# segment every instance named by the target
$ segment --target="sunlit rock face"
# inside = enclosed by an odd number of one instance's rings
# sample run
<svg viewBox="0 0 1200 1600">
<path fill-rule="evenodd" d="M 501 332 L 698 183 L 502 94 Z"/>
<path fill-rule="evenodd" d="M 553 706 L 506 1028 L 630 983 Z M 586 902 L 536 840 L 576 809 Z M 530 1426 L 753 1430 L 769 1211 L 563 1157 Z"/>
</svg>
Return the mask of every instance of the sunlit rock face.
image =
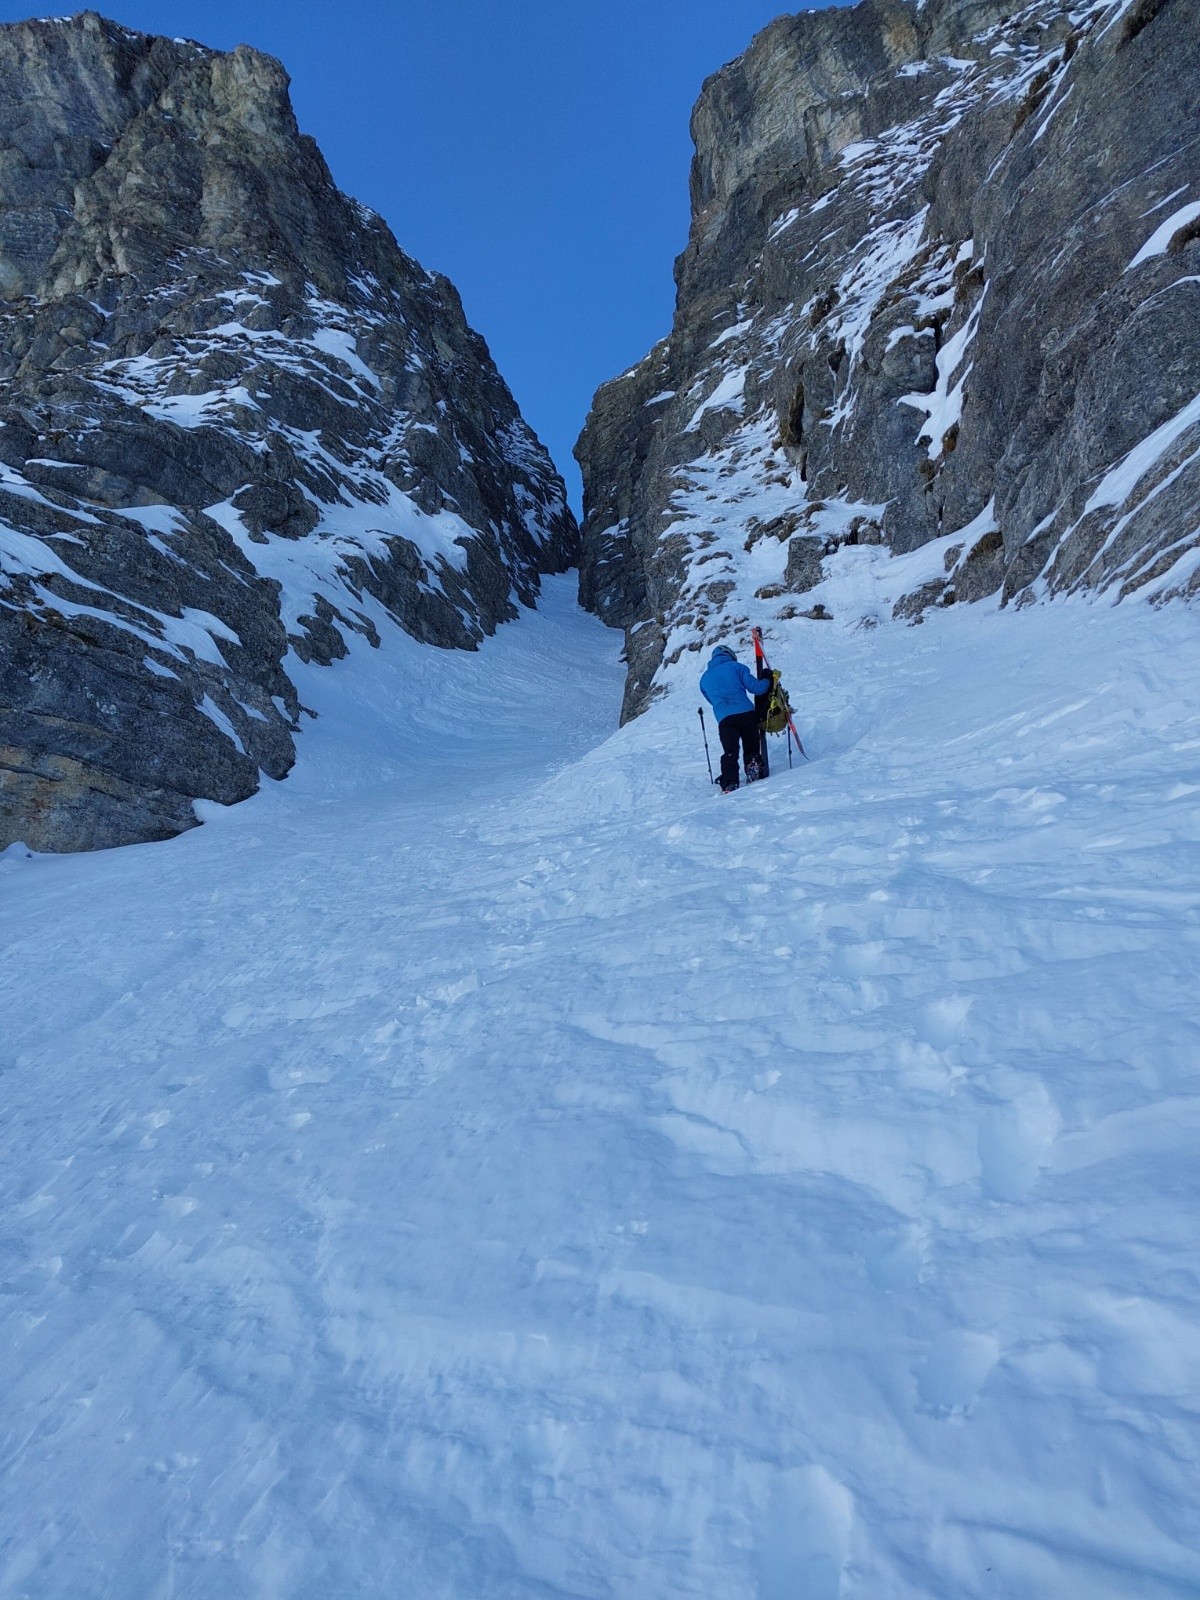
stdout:
<svg viewBox="0 0 1200 1600">
<path fill-rule="evenodd" d="M 224 55 L 187 42 L 137 35 L 91 14 L 0 27 L 0 848 L 17 839 L 42 850 L 91 848 L 168 836 L 194 824 L 194 799 L 233 803 L 291 767 L 302 709 L 288 669 L 294 660 L 328 662 L 395 625 L 433 646 L 469 648 L 537 597 L 540 573 L 563 570 L 575 560 L 577 532 L 559 478 L 464 314 L 453 286 L 404 255 L 381 219 L 338 192 L 316 145 L 297 130 L 282 66 L 246 47 Z"/>
<path fill-rule="evenodd" d="M 1006 604 L 1077 589 L 1161 599 L 1194 593 L 1200 579 L 1200 37 L 1189 0 L 1039 0 L 1021 9 L 996 0 L 865 0 L 857 6 L 781 18 L 705 85 L 693 116 L 692 232 L 676 267 L 677 309 L 672 332 L 636 367 L 600 390 L 577 450 L 585 478 L 583 600 L 628 633 L 627 717 L 645 706 L 663 665 L 760 620 L 802 614 L 832 552 L 854 544 L 902 555 L 941 541 L 933 574 L 894 604 L 897 615 L 917 619 L 930 605 L 997 596 Z"/>
</svg>

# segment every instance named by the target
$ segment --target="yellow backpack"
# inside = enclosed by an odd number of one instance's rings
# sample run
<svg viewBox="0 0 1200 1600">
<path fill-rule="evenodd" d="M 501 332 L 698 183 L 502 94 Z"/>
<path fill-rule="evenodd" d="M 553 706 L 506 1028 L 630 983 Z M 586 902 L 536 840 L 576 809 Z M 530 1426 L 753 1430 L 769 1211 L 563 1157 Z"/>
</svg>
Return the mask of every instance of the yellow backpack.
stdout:
<svg viewBox="0 0 1200 1600">
<path fill-rule="evenodd" d="M 769 734 L 781 734 L 787 729 L 792 714 L 786 691 L 781 683 L 779 673 L 772 670 L 770 674 L 772 681 L 772 688 L 769 694 L 765 717 L 765 728 Z"/>
</svg>

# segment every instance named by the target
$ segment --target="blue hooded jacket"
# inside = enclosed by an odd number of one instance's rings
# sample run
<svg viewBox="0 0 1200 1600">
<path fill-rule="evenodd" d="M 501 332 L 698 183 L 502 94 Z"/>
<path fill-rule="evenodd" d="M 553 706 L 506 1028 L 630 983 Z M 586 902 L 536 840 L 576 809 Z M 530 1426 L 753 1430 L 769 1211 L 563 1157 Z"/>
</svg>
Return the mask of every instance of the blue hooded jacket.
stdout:
<svg viewBox="0 0 1200 1600">
<path fill-rule="evenodd" d="M 756 679 L 748 667 L 738 662 L 727 647 L 717 647 L 700 681 L 700 691 L 712 705 L 718 723 L 727 717 L 754 709 L 751 697 L 769 692 L 772 685 L 771 678 Z"/>
</svg>

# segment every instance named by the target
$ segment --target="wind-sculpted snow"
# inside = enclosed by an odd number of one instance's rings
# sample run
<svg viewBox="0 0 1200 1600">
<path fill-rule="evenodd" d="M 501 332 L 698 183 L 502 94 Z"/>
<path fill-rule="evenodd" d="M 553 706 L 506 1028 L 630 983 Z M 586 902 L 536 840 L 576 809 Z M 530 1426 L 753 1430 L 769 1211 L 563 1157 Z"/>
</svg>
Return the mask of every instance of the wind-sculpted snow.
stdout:
<svg viewBox="0 0 1200 1600">
<path fill-rule="evenodd" d="M 779 19 L 706 85 L 693 113 L 692 237 L 676 265 L 678 300 L 673 330 L 638 366 L 600 390 L 578 448 L 585 481 L 583 599 L 607 621 L 627 628 L 630 669 L 624 715 L 644 708 L 666 664 L 760 618 L 811 612 L 824 558 L 843 545 L 880 544 L 900 555 L 950 536 L 956 558 L 920 591 L 900 597 L 899 616 L 995 593 L 1020 603 L 1080 588 L 1118 597 L 1191 595 L 1200 581 L 1200 341 L 1200 147 L 1195 136 L 1195 83 L 1200 80 L 1200 33 L 1187 0 L 1130 6 L 1117 0 L 1039 0 L 1016 11 L 996 0 L 863 0 L 863 4 Z"/>
<path fill-rule="evenodd" d="M 315 146 L 297 130 L 280 64 L 244 48 L 225 56 L 188 43 L 132 34 L 93 15 L 0 28 L 0 288 L 0 846 L 16 839 L 44 848 L 89 848 L 169 835 L 194 824 L 194 799 L 231 802 L 290 769 L 303 709 L 293 686 L 298 662 L 331 660 L 397 626 L 429 644 L 467 649 L 536 598 L 541 572 L 562 570 L 574 558 L 575 530 L 560 480 L 465 317 L 453 287 L 400 252 L 382 220 L 337 191 Z M 383 604 L 369 621 L 364 596 Z"/>
<path fill-rule="evenodd" d="M 689 658 L 667 671 L 680 690 L 608 738 L 622 689 L 616 637 L 577 610 L 561 578 L 543 605 L 469 654 L 431 652 L 392 629 L 376 651 L 298 670 L 298 693 L 319 712 L 291 778 L 168 843 L 84 856 L 0 855 L 3 1122 L 0 1126 L 0 1596 L 45 1596 L 545 1600 L 1032 1600 L 1184 1600 L 1200 1587 L 1195 1441 L 1200 1382 L 1195 970 L 1200 936 L 1200 642 L 1182 608 L 1088 607 L 1073 599 L 1002 615 L 994 605 L 933 612 L 922 629 L 771 628 L 766 643 L 791 689 L 812 763 L 724 799 L 707 785 Z M 827 561 L 824 595 L 840 615 L 881 614 L 943 558 L 936 546 L 901 557 L 860 545 Z M 562 675 L 573 683 L 572 719 L 559 717 Z"/>
</svg>

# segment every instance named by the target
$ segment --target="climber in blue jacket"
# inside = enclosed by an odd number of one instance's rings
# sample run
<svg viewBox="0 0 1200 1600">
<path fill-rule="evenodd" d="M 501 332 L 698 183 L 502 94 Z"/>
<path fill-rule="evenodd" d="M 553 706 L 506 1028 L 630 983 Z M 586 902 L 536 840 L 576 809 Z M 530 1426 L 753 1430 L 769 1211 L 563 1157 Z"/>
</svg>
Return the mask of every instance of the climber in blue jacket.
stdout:
<svg viewBox="0 0 1200 1600">
<path fill-rule="evenodd" d="M 700 679 L 700 691 L 713 707 L 722 748 L 719 784 L 725 794 L 739 787 L 738 749 L 740 744 L 747 782 L 752 782 L 764 775 L 761 757 L 762 735 L 759 714 L 753 703 L 753 696 L 769 693 L 773 686 L 770 678 L 756 679 L 748 668 L 739 662 L 729 646 L 721 645 L 714 650 L 707 668 Z"/>
</svg>

